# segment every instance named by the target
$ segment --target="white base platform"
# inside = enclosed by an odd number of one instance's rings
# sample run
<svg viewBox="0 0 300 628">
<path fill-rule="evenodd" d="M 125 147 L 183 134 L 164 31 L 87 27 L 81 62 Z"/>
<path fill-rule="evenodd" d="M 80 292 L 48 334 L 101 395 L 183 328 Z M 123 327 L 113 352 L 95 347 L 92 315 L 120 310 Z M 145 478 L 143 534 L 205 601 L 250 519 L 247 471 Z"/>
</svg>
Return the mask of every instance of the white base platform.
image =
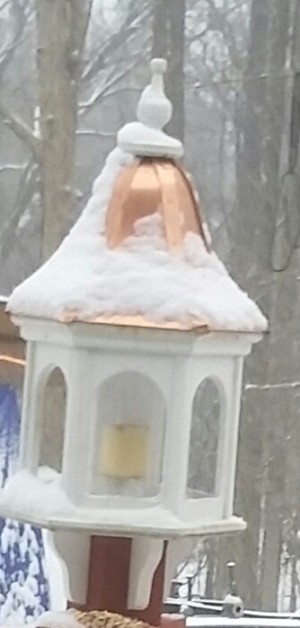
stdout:
<svg viewBox="0 0 300 628">
<path fill-rule="evenodd" d="M 200 521 L 192 525 L 183 521 L 158 504 L 151 508 L 135 509 L 105 508 L 101 509 L 83 508 L 75 506 L 67 497 L 60 485 L 60 476 L 51 480 L 42 480 L 25 470 L 17 472 L 0 493 L 0 515 L 6 517 L 30 523 L 53 530 L 82 530 L 90 534 L 115 536 L 148 536 L 165 539 L 175 539 L 194 536 L 204 536 L 242 531 L 247 527 L 243 518 L 233 517 L 219 521 Z"/>
</svg>

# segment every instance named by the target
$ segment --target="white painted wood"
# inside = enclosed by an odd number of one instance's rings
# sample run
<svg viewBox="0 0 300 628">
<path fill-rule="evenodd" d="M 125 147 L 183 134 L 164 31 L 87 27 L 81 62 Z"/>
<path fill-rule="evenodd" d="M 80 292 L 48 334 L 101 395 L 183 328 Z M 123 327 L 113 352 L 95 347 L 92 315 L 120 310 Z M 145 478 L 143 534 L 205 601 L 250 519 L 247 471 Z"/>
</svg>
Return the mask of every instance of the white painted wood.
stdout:
<svg viewBox="0 0 300 628">
<path fill-rule="evenodd" d="M 128 608 L 134 610 L 141 610 L 147 608 L 150 601 L 151 590 L 155 571 L 163 555 L 164 541 L 156 538 L 136 537 L 132 541 L 129 578 L 128 599 Z"/>
<path fill-rule="evenodd" d="M 162 131 L 148 128 L 140 122 L 133 122 L 127 124 L 118 132 L 117 136 L 118 146 L 126 152 L 132 153 L 137 157 L 155 157 L 178 158 L 183 157 L 183 146 L 181 142 Z"/>
<path fill-rule="evenodd" d="M 54 532 L 48 532 L 45 538 L 45 555 L 48 564 L 51 564 L 54 570 L 50 575 L 50 593 L 52 604 L 51 606 L 52 610 L 64 610 L 63 605 L 63 600 L 65 600 L 65 609 L 67 601 L 73 601 L 79 604 L 84 604 L 86 603 L 90 549 L 90 536 L 84 532 L 64 531 L 58 530 Z M 54 604 L 61 607 L 54 606 Z"/>
<path fill-rule="evenodd" d="M 166 96 L 164 89 L 164 83 L 163 76 L 167 69 L 167 62 L 165 59 L 157 58 L 150 61 L 151 75 L 151 84 L 144 89 L 139 100 L 137 108 L 137 116 L 140 122 L 141 122 L 150 128 L 161 130 L 171 119 L 173 107 L 170 101 Z"/>
<path fill-rule="evenodd" d="M 26 468 L 31 471 L 35 471 L 36 451 L 36 435 L 35 433 L 38 397 L 34 378 L 35 368 L 35 353 L 36 345 L 32 342 L 28 342 L 26 348 L 26 365 L 24 382 L 23 399 L 21 423 L 20 448 L 18 468 Z"/>
<path fill-rule="evenodd" d="M 114 536 L 124 536 L 147 535 L 166 539 L 222 533 L 245 529 L 245 523 L 241 518 L 233 517 L 207 521 L 184 521 L 175 515 L 162 504 L 158 505 L 149 500 L 148 507 L 141 506 L 138 499 L 134 507 L 115 507 L 111 505 L 101 508 L 80 507 L 73 504 L 62 489 L 59 482 L 40 479 L 33 475 L 23 470 L 9 480 L 4 490 L 0 492 L 0 511 L 3 516 L 33 523 L 50 529 L 85 530 L 92 534 L 102 534 Z"/>
<path fill-rule="evenodd" d="M 65 611 L 67 607 L 67 603 L 69 592 L 69 579 L 66 565 L 58 553 L 54 545 L 53 538 L 53 533 L 49 530 L 43 529 L 42 533 L 43 537 L 43 542 L 45 557 L 45 562 L 47 566 L 48 583 L 49 591 L 49 607 L 57 612 Z"/>
<path fill-rule="evenodd" d="M 243 365 L 243 358 L 238 358 L 235 362 L 235 369 L 232 378 L 232 386 L 228 396 L 228 413 L 224 433 L 224 442 L 223 461 L 221 461 L 220 467 L 226 467 L 226 475 L 224 478 L 224 510 L 223 515 L 226 519 L 232 513 L 234 497 L 235 481 L 235 475 L 237 455 L 239 427 L 240 411 L 240 404 L 242 387 Z"/>
<path fill-rule="evenodd" d="M 89 351 L 75 348 L 72 351 L 72 360 L 70 360 L 69 367 L 67 404 L 62 475 L 62 488 L 74 504 L 79 505 L 83 504 L 86 490 L 87 464 L 88 451 L 90 439 L 91 427 L 91 420 L 90 403 L 96 392 L 94 386 L 95 376 L 93 366 L 93 361 Z"/>
<path fill-rule="evenodd" d="M 9 482 L 0 496 L 0 513 L 31 521 L 58 530 L 83 530 L 102 534 L 148 535 L 158 538 L 178 538 L 191 535 L 225 532 L 243 528 L 245 522 L 232 516 L 242 368 L 243 358 L 260 336 L 240 333 L 212 333 L 201 335 L 194 331 L 184 332 L 77 323 L 69 325 L 39 319 L 19 318 L 22 336 L 28 341 L 28 355 L 21 443 L 21 474 Z M 217 483 L 215 494 L 196 499 L 189 497 L 187 483 L 193 400 L 198 387 L 207 377 L 215 381 L 220 391 L 222 409 L 218 456 Z M 149 427 L 149 463 L 145 477 L 140 479 L 128 478 L 116 481 L 95 472 L 104 426 L 129 422 Z M 41 412 L 44 389 L 49 374 L 57 365 L 66 379 L 67 401 L 62 472 L 62 477 L 54 474 L 41 477 L 37 470 L 42 425 Z M 123 381 L 129 383 L 130 393 L 119 383 Z"/>
<path fill-rule="evenodd" d="M 151 82 L 144 90 L 141 95 L 137 108 L 137 117 L 139 121 L 126 124 L 119 132 L 117 138 L 120 148 L 137 156 L 176 157 L 181 157 L 183 154 L 183 144 L 178 140 L 169 136 L 161 130 L 168 123 L 172 115 L 172 104 L 166 96 L 164 89 L 164 85 L 163 76 L 167 68 L 167 63 L 165 59 L 152 59 L 151 64 Z"/>
<path fill-rule="evenodd" d="M 24 388 L 24 399 L 22 411 L 20 456 L 20 466 L 32 471 L 36 471 L 40 456 L 40 441 L 43 427 L 45 391 L 48 379 L 53 369 L 57 367 L 61 370 L 67 384 L 68 368 L 70 360 L 69 351 L 60 346 L 52 345 L 44 345 L 44 343 L 36 343 L 29 341 L 28 346 L 26 372 Z"/>
<path fill-rule="evenodd" d="M 144 328 L 109 325 L 104 325 L 81 323 L 64 324 L 57 321 L 35 318 L 13 316 L 13 322 L 21 328 L 21 335 L 24 340 L 45 343 L 45 347 L 50 345 L 74 347 L 89 349 L 105 349 L 109 352 L 123 353 L 131 350 L 141 355 L 145 353 L 161 355 L 183 355 L 187 356 L 204 355 L 212 357 L 226 355 L 244 356 L 250 353 L 252 344 L 259 342 L 263 335 L 257 333 L 227 332 L 213 332 L 202 334 L 196 330 L 184 331 Z"/>
</svg>

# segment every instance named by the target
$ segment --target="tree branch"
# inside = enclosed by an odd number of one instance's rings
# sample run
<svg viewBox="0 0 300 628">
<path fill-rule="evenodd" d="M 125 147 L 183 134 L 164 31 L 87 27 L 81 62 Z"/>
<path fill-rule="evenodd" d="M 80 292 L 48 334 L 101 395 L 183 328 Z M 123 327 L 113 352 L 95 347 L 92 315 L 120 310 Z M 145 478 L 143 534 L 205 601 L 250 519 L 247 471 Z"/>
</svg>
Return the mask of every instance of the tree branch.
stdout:
<svg viewBox="0 0 300 628">
<path fill-rule="evenodd" d="M 135 35 L 141 28 L 143 22 L 149 18 L 150 12 L 147 4 L 144 6 L 136 8 L 134 4 L 117 32 L 111 33 L 105 41 L 101 43 L 99 49 L 95 51 L 94 58 L 87 65 L 83 75 L 83 82 L 86 82 L 92 79 L 102 70 L 107 66 L 107 61 L 115 51 L 119 49 L 124 43 L 129 41 L 131 37 Z"/>
<path fill-rule="evenodd" d="M 86 137 L 93 136 L 91 137 L 110 138 L 114 138 L 116 135 L 116 133 L 112 131 L 113 132 L 104 132 L 96 131 L 93 129 L 79 129 L 76 131 L 76 135 L 82 137 Z"/>
<path fill-rule="evenodd" d="M 24 171 L 24 170 L 26 166 L 25 164 L 19 164 L 21 165 L 15 164 L 7 164 L 3 165 L 0 165 L 0 174 L 7 172 L 13 172 Z"/>
<path fill-rule="evenodd" d="M 24 142 L 31 151 L 35 157 L 38 162 L 40 159 L 40 140 L 34 134 L 33 130 L 23 121 L 19 117 L 14 114 L 0 101 L 0 116 L 3 120 L 4 124 L 11 129 L 14 134 L 22 141 Z"/>
<path fill-rule="evenodd" d="M 137 55 L 134 59 L 130 66 L 126 68 L 118 74 L 114 76 L 107 81 L 104 86 L 91 96 L 88 101 L 79 104 L 79 115 L 84 113 L 95 105 L 100 100 L 106 96 L 108 92 L 111 94 L 109 90 L 117 84 L 138 66 L 141 61 L 147 52 L 146 53 Z"/>
<path fill-rule="evenodd" d="M 0 235 L 0 240 L 1 258 L 4 252 L 11 246 L 11 240 L 15 235 L 15 230 L 20 219 L 24 212 L 28 207 L 37 188 L 37 166 L 34 160 L 31 158 L 24 168 L 21 178 L 16 199 L 14 205 L 13 211 L 9 218 L 2 228 Z"/>
<path fill-rule="evenodd" d="M 0 51 L 0 67 L 1 73 L 9 65 L 19 45 L 26 37 L 26 30 L 27 24 L 30 18 L 30 8 L 27 7 L 18 0 L 14 0 L 13 9 L 13 20 L 12 27 L 7 29 L 9 34 L 7 41 L 3 45 Z M 0 8 L 2 10 L 5 5 Z"/>
<path fill-rule="evenodd" d="M 70 61 L 72 65 L 73 73 L 73 78 L 78 81 L 80 77 L 82 61 L 82 54 L 86 39 L 87 32 L 89 24 L 93 0 L 73 0 L 69 0 L 70 16 L 70 32 L 69 49 Z"/>
</svg>

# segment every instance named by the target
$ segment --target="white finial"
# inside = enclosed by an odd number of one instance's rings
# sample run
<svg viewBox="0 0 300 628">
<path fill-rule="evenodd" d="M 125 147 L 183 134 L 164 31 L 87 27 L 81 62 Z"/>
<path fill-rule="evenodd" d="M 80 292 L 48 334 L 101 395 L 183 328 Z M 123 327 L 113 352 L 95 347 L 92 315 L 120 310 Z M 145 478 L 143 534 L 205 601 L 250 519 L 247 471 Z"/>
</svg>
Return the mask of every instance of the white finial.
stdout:
<svg viewBox="0 0 300 628">
<path fill-rule="evenodd" d="M 140 121 L 151 128 L 161 129 L 170 121 L 172 114 L 172 104 L 166 96 L 164 90 L 163 74 L 167 71 L 167 61 L 164 59 L 153 59 L 151 62 L 151 67 L 152 77 L 151 84 L 144 89 L 137 107 L 137 116 Z"/>
<path fill-rule="evenodd" d="M 162 74 L 166 73 L 168 65 L 167 60 L 163 58 L 154 58 L 150 61 L 150 65 L 152 74 Z"/>
<path fill-rule="evenodd" d="M 163 76 L 167 69 L 167 61 L 164 59 L 152 59 L 151 64 L 151 71 L 152 75 L 151 82 L 144 90 L 140 98 L 137 109 L 137 115 L 139 122 L 130 123 L 124 126 L 118 133 L 118 145 L 124 150 L 138 156 L 177 157 L 181 157 L 183 153 L 183 147 L 180 141 L 164 133 L 162 129 L 170 121 L 172 114 L 172 105 L 165 93 Z"/>
</svg>

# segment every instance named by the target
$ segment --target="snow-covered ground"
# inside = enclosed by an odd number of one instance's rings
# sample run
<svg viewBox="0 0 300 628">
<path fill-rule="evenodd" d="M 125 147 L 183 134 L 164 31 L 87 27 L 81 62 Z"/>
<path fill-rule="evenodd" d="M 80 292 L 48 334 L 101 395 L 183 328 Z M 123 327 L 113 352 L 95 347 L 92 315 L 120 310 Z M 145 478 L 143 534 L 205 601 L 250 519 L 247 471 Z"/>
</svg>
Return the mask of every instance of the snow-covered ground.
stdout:
<svg viewBox="0 0 300 628">
<path fill-rule="evenodd" d="M 29 525 L 10 520 L 0 519 L 0 624 L 14 625 L 30 621 L 36 618 L 48 608 L 49 600 L 44 551 L 43 546 L 42 531 Z M 1 480 L 2 486 L 10 474 L 14 471 L 17 457 L 20 420 L 19 404 L 15 391 L 7 385 L 0 384 L 0 462 Z"/>
</svg>

